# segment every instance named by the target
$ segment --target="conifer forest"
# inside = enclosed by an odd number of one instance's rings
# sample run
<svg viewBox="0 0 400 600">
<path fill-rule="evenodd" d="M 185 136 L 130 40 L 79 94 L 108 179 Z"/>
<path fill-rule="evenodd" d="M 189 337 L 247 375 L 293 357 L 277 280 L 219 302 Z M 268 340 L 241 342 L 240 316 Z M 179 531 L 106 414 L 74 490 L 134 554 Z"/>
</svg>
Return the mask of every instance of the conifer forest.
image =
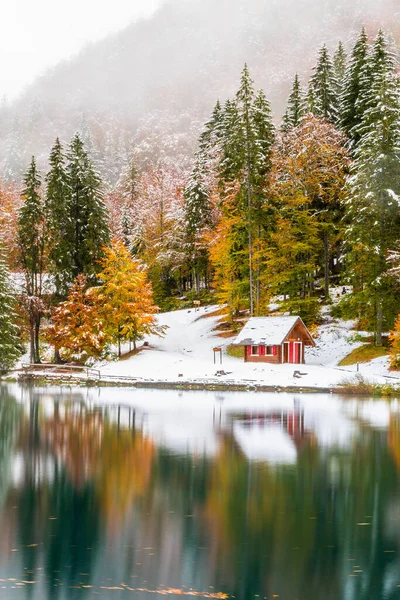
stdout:
<svg viewBox="0 0 400 600">
<path fill-rule="evenodd" d="M 155 317 L 157 312 L 193 305 L 194 300 L 227 305 L 231 320 L 244 311 L 251 316 L 268 316 L 270 304 L 278 297 L 283 311 L 301 317 L 308 326 L 318 324 L 333 286 L 351 290 L 335 308 L 335 317 L 356 320 L 360 329 L 373 333 L 376 346 L 389 331 L 400 356 L 400 103 L 399 49 L 389 34 L 379 29 L 373 39 L 363 29 L 348 47 L 341 43 L 333 50 L 324 44 L 317 54 L 310 78 L 303 81 L 293 68 L 293 81 L 283 116 L 273 113 L 267 96 L 253 81 L 250 63 L 237 75 L 237 92 L 226 100 L 215 98 L 214 108 L 202 127 L 194 152 L 185 162 L 147 154 L 135 147 L 110 145 L 100 153 L 86 124 L 69 140 L 56 139 L 44 159 L 33 156 L 21 165 L 16 135 L 9 147 L 0 185 L 0 230 L 2 243 L 0 269 L 0 364 L 6 370 L 29 348 L 31 362 L 41 362 L 44 347 L 53 347 L 53 359 L 83 362 L 102 356 L 112 344 L 121 352 L 121 343 L 135 343 L 148 333 L 164 334 Z"/>
</svg>

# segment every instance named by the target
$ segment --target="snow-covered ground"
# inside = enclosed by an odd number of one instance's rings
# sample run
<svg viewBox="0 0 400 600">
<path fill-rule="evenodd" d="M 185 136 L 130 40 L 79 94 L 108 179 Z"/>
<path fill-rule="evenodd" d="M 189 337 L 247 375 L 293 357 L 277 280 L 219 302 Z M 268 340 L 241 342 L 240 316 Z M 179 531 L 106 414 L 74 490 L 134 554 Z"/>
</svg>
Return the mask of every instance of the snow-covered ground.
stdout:
<svg viewBox="0 0 400 600">
<path fill-rule="evenodd" d="M 145 339 L 151 346 L 142 349 L 140 353 L 126 360 L 104 364 L 100 368 L 102 376 L 134 377 L 148 381 L 167 382 L 197 382 L 212 381 L 279 386 L 314 387 L 325 388 L 334 387 L 346 380 L 353 380 L 357 374 L 356 367 L 337 367 L 339 361 L 362 343 L 353 341 L 354 334 L 351 330 L 352 323 L 334 321 L 320 327 L 317 348 L 306 350 L 306 364 L 300 367 L 301 372 L 306 374 L 299 378 L 294 378 L 293 373 L 300 368 L 294 365 L 275 365 L 246 363 L 241 359 L 231 357 L 226 354 L 226 348 L 232 341 L 217 336 L 216 331 L 220 317 L 213 315 L 218 307 L 205 307 L 196 312 L 192 310 L 183 310 L 159 315 L 160 323 L 169 327 L 164 338 L 152 336 Z M 394 379 L 396 375 L 389 372 L 387 359 L 382 357 L 360 366 L 360 375 L 371 382 L 377 383 L 400 382 L 400 378 Z M 223 347 L 223 363 L 214 364 L 213 347 Z M 217 371 L 226 371 L 226 375 L 218 376 Z"/>
</svg>

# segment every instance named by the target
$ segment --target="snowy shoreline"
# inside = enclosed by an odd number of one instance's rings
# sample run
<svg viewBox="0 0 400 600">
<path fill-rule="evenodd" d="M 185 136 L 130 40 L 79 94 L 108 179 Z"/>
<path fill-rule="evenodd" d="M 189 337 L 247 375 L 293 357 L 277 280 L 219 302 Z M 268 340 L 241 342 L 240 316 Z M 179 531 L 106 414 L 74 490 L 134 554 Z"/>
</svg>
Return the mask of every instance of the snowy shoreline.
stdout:
<svg viewBox="0 0 400 600">
<path fill-rule="evenodd" d="M 136 388 L 278 392 L 354 394 L 371 394 L 370 390 L 363 389 L 361 384 L 386 387 L 400 385 L 400 377 L 390 371 L 388 357 L 382 357 L 358 366 L 339 367 L 338 363 L 354 349 L 363 344 L 355 340 L 351 322 L 331 320 L 320 327 L 316 347 L 306 350 L 306 364 L 301 365 L 301 375 L 298 374 L 299 365 L 288 364 L 246 363 L 241 359 L 229 356 L 227 349 L 233 339 L 219 336 L 220 316 L 215 311 L 220 307 L 212 306 L 194 310 L 184 310 L 159 314 L 159 323 L 168 327 L 165 337 L 149 336 L 135 354 L 126 356 L 119 360 L 99 363 L 85 372 L 62 373 L 55 364 L 50 371 L 36 367 L 34 372 L 20 372 L 20 382 L 55 385 L 55 381 L 61 385 L 115 386 Z M 222 348 L 222 364 L 218 355 L 214 363 L 214 347 Z M 124 352 L 129 353 L 129 347 L 125 347 Z"/>
</svg>

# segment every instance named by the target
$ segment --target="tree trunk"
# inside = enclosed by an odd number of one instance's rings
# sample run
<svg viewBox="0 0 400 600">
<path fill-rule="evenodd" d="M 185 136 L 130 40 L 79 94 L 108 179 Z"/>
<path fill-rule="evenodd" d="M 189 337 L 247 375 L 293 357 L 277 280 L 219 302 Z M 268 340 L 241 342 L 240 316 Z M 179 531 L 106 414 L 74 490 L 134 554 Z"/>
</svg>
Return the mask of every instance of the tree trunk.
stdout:
<svg viewBox="0 0 400 600">
<path fill-rule="evenodd" d="M 62 358 L 61 360 L 60 352 L 58 348 L 55 348 L 54 353 L 54 360 L 55 364 L 62 364 Z"/>
<path fill-rule="evenodd" d="M 40 316 L 35 319 L 34 332 L 34 345 L 35 357 L 35 361 L 36 365 L 41 363 L 40 354 L 40 323 L 41 319 Z"/>
<path fill-rule="evenodd" d="M 329 235 L 327 229 L 324 232 L 324 287 L 325 299 L 328 300 L 329 296 L 329 288 L 330 290 L 329 281 Z"/>
<path fill-rule="evenodd" d="M 30 364 L 34 364 L 35 362 L 35 336 L 34 325 L 31 321 L 30 324 Z"/>
<path fill-rule="evenodd" d="M 383 305 L 382 298 L 379 294 L 377 305 L 376 338 L 376 345 L 380 347 L 383 343 L 382 332 L 383 334 Z"/>
</svg>

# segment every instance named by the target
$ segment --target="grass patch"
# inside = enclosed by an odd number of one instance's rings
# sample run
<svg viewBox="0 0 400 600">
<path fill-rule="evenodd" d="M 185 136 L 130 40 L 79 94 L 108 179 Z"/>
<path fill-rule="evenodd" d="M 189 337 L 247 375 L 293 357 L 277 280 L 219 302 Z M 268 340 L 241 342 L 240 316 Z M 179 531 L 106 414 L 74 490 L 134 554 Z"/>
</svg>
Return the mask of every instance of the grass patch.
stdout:
<svg viewBox="0 0 400 600">
<path fill-rule="evenodd" d="M 387 348 L 380 346 L 376 346 L 372 344 L 364 344 L 364 345 L 354 350 L 339 363 L 339 366 L 348 366 L 353 365 L 359 363 L 366 363 L 376 358 L 382 357 L 387 355 Z"/>
<path fill-rule="evenodd" d="M 374 384 L 365 379 L 361 375 L 357 375 L 353 379 L 343 380 L 339 385 L 343 393 L 351 395 L 354 394 L 366 396 L 381 397 L 400 397 L 400 389 L 397 385 L 389 384 Z"/>
<path fill-rule="evenodd" d="M 226 351 L 228 355 L 235 358 L 242 359 L 244 358 L 244 347 L 240 346 L 229 345 Z"/>
</svg>

